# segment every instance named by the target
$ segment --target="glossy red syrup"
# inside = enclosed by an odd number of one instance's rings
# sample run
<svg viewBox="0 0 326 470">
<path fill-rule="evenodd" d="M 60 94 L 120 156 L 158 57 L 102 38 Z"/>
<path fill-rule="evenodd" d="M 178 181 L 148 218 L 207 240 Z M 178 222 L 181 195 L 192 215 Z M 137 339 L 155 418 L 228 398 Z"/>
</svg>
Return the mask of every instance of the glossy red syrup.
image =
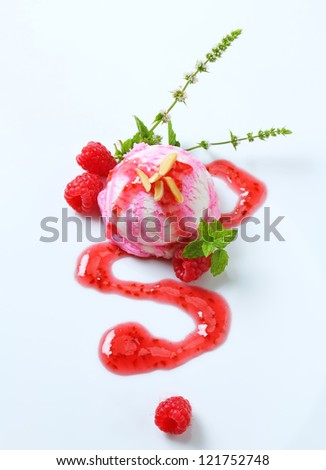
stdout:
<svg viewBox="0 0 326 470">
<path fill-rule="evenodd" d="M 100 343 L 99 350 L 100 357 L 106 368 L 115 373 L 127 375 L 148 372 L 159 369 L 170 369 L 176 367 L 201 354 L 217 347 L 225 340 L 229 326 L 229 309 L 224 299 L 216 293 L 197 287 L 189 286 L 178 281 L 166 280 L 146 284 L 137 282 L 117 280 L 112 272 L 112 264 L 123 257 L 130 256 L 117 246 L 109 243 L 94 245 L 80 256 L 75 276 L 82 285 L 95 288 L 105 293 L 114 293 L 136 299 L 151 300 L 177 306 L 189 314 L 195 322 L 196 329 L 182 341 L 174 342 L 154 337 L 139 323 L 124 323 L 109 329 L 104 335 Z M 251 216 L 264 201 L 266 194 L 266 187 L 261 181 L 227 161 L 219 160 L 206 166 L 211 175 L 223 179 L 239 197 L 234 211 L 222 215 L 220 220 L 225 227 L 233 227 L 238 225 L 247 217 Z M 134 188 L 129 188 L 128 200 L 130 200 L 130 191 Z"/>
<path fill-rule="evenodd" d="M 195 322 L 196 326 L 195 330 L 180 342 L 172 342 L 165 339 L 155 338 L 141 325 L 137 323 L 124 323 L 111 328 L 104 334 L 99 347 L 99 354 L 104 366 L 112 372 L 125 375 L 142 373 L 160 369 L 170 369 L 176 367 L 201 354 L 217 347 L 225 340 L 229 326 L 229 308 L 224 299 L 216 293 L 197 287 L 189 286 L 178 281 L 170 280 L 163 280 L 156 283 L 143 283 L 119 280 L 113 275 L 111 267 L 114 262 L 123 257 L 130 256 L 118 247 L 109 243 L 95 245 L 84 252 L 79 259 L 76 274 L 78 280 L 82 285 L 95 288 L 102 292 L 119 294 L 136 299 L 151 300 L 177 306 L 189 314 Z"/>
<path fill-rule="evenodd" d="M 225 160 L 217 160 L 206 166 L 207 169 L 212 176 L 216 176 L 224 180 L 233 191 L 237 193 L 239 197 L 236 207 L 232 212 L 223 214 L 220 219 L 223 225 L 228 228 L 240 225 L 243 220 L 253 214 L 264 201 L 266 197 L 266 188 L 265 184 L 245 171 L 239 168 L 230 162 Z"/>
</svg>

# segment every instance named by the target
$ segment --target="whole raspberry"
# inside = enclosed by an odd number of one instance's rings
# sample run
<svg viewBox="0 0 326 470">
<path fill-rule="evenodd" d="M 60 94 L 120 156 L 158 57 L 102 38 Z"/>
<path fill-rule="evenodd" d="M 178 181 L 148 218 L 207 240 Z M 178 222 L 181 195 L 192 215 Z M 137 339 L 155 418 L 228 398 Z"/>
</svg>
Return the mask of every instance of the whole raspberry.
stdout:
<svg viewBox="0 0 326 470">
<path fill-rule="evenodd" d="M 96 142 L 89 142 L 82 150 L 80 154 L 76 158 L 77 162 L 82 168 L 90 173 L 105 177 L 107 177 L 108 173 L 115 167 L 117 163 L 111 153 L 107 150 L 105 146 L 100 143 Z"/>
<path fill-rule="evenodd" d="M 68 204 L 74 209 L 78 212 L 83 213 L 88 213 L 92 211 L 97 205 L 97 197 L 99 193 L 103 188 L 102 180 L 100 176 L 92 174 L 86 172 L 78 176 L 67 185 L 64 192 L 64 197 Z"/>
<path fill-rule="evenodd" d="M 191 259 L 182 257 L 182 253 L 185 247 L 181 247 L 176 250 L 174 254 L 172 262 L 175 273 L 177 277 L 181 280 L 185 282 L 189 282 L 193 281 L 197 279 L 204 273 L 210 269 L 211 263 L 211 255 L 208 257 L 203 257 Z"/>
<path fill-rule="evenodd" d="M 190 424 L 192 410 L 189 401 L 180 396 L 172 397 L 160 403 L 156 409 L 155 416 L 155 423 L 159 429 L 167 433 L 174 434 L 180 434 L 184 433 Z"/>
</svg>

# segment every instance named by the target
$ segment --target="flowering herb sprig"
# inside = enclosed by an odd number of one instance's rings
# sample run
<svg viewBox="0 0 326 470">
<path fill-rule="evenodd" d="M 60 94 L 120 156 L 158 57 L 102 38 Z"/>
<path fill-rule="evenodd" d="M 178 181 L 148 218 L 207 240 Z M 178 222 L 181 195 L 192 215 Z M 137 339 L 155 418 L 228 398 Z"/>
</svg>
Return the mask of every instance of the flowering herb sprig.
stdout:
<svg viewBox="0 0 326 470">
<path fill-rule="evenodd" d="M 161 124 L 168 124 L 168 144 L 175 146 L 181 146 L 173 129 L 171 119 L 170 112 L 178 102 L 185 104 L 187 99 L 187 88 L 191 85 L 197 82 L 198 74 L 208 72 L 208 67 L 209 63 L 216 62 L 231 45 L 242 33 L 242 29 L 237 29 L 224 37 L 211 51 L 206 54 L 205 59 L 201 61 L 197 61 L 194 71 L 184 75 L 185 84 L 172 91 L 173 101 L 167 109 L 158 113 L 154 119 L 152 127 L 148 128 L 139 118 L 135 116 L 136 125 L 138 131 L 130 138 L 125 141 L 119 140 L 119 148 L 115 143 L 115 157 L 119 162 L 123 159 L 125 154 L 129 152 L 135 144 L 144 142 L 150 145 L 156 145 L 161 143 L 163 138 L 154 132 L 157 127 Z M 265 140 L 272 136 L 293 134 L 290 130 L 283 127 L 281 128 L 272 128 L 265 131 L 261 130 L 256 133 L 248 132 L 246 136 L 239 138 L 230 131 L 230 139 L 225 141 L 215 142 L 211 143 L 204 139 L 196 145 L 186 149 L 189 151 L 202 148 L 207 150 L 209 147 L 227 144 L 232 144 L 236 150 L 240 142 L 245 141 L 252 142 L 257 139 Z"/>
<path fill-rule="evenodd" d="M 164 123 L 164 114 L 169 114 L 170 112 L 178 102 L 186 103 L 187 96 L 186 91 L 189 85 L 196 83 L 198 74 L 208 72 L 208 64 L 211 62 L 215 62 L 222 57 L 223 52 L 227 51 L 227 48 L 231 46 L 232 42 L 238 38 L 242 32 L 241 28 L 233 31 L 222 39 L 220 43 L 215 46 L 211 51 L 206 54 L 206 59 L 203 61 L 197 61 L 194 71 L 189 73 L 185 74 L 184 79 L 187 81 L 184 85 L 171 92 L 174 100 L 167 110 L 165 112 L 161 112 L 155 117 L 153 125 L 151 128 L 152 132 L 159 124 Z"/>
<path fill-rule="evenodd" d="M 232 144 L 235 150 L 236 150 L 240 142 L 244 141 L 253 142 L 258 139 L 264 141 L 271 137 L 275 137 L 279 135 L 283 135 L 283 136 L 292 134 L 292 131 L 284 127 L 280 128 L 271 128 L 267 130 L 259 130 L 255 135 L 251 132 L 248 132 L 245 137 L 239 138 L 234 134 L 230 130 L 230 140 L 223 141 L 217 142 L 213 142 L 211 143 L 204 139 L 195 146 L 186 149 L 187 151 L 191 151 L 200 148 L 207 150 L 212 146 L 216 146 L 228 144 Z"/>
</svg>

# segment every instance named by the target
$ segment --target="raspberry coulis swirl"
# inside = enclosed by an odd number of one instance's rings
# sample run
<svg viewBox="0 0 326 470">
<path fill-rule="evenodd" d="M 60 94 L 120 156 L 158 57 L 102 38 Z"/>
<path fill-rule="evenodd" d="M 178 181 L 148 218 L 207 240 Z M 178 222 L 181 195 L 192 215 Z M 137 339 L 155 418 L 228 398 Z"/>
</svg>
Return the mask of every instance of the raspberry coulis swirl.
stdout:
<svg viewBox="0 0 326 470">
<path fill-rule="evenodd" d="M 190 315 L 196 324 L 195 329 L 184 340 L 177 342 L 155 337 L 140 324 L 132 322 L 117 325 L 109 329 L 102 337 L 99 348 L 100 359 L 106 368 L 112 372 L 124 375 L 143 373 L 161 369 L 170 369 L 178 366 L 203 353 L 214 349 L 223 343 L 229 330 L 230 314 L 226 301 L 217 293 L 195 286 L 189 286 L 176 280 L 164 280 L 154 283 L 147 283 L 119 280 L 112 274 L 112 266 L 115 261 L 129 255 L 119 247 L 110 243 L 96 244 L 85 251 L 79 258 L 76 273 L 77 280 L 86 287 L 92 287 L 104 293 L 117 294 L 140 300 L 150 300 L 176 306 Z M 240 196 L 234 211 L 222 215 L 221 220 L 224 225 L 230 227 L 239 225 L 244 218 L 252 214 L 262 203 L 266 194 L 265 185 L 254 177 L 227 161 L 219 160 L 207 166 L 208 171 L 214 176 L 222 178 Z"/>
<path fill-rule="evenodd" d="M 196 323 L 196 329 L 181 342 L 172 342 L 165 339 L 156 338 L 141 325 L 137 323 L 124 323 L 109 329 L 104 335 L 100 343 L 99 352 L 102 362 L 107 369 L 118 374 L 133 374 L 147 372 L 159 369 L 170 369 L 178 366 L 206 351 L 216 348 L 225 340 L 229 326 L 229 309 L 227 304 L 221 296 L 213 292 L 198 287 L 190 286 L 174 280 L 163 280 L 156 283 L 143 283 L 119 280 L 112 274 L 112 264 L 117 260 L 130 255 L 126 254 L 121 248 L 110 243 L 96 244 L 84 252 L 79 259 L 76 275 L 78 280 L 82 285 L 95 288 L 105 293 L 121 294 L 134 299 L 151 300 L 176 306 L 188 313 Z"/>
</svg>

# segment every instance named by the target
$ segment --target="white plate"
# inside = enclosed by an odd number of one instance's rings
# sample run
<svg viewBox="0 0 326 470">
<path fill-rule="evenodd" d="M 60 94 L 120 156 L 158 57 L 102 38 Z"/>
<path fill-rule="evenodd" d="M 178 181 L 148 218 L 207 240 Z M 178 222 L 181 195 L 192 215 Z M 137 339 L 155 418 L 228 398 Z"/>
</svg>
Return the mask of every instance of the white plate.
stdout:
<svg viewBox="0 0 326 470">
<path fill-rule="evenodd" d="M 0 44 L 4 73 L 1 77 L 2 230 L 1 279 L 1 395 L 0 446 L 5 449 L 100 449 L 325 448 L 326 389 L 325 358 L 325 252 L 323 238 L 325 210 L 325 163 L 322 95 L 325 79 L 319 47 L 323 44 L 322 3 L 317 1 L 289 4 L 276 0 L 271 10 L 257 1 L 216 2 L 205 0 L 201 9 L 196 2 L 173 2 L 174 17 L 186 20 L 174 25 L 171 14 L 172 2 L 166 1 L 156 13 L 146 1 L 96 2 L 37 2 L 21 0 L 6 4 L 1 20 L 4 39 Z M 175 108 L 174 123 L 179 139 L 187 146 L 204 138 L 226 138 L 229 128 L 237 133 L 284 124 L 296 131 L 290 138 L 241 145 L 236 154 L 230 146 L 212 154 L 196 153 L 205 162 L 216 156 L 228 158 L 266 182 L 270 193 L 265 205 L 271 208 L 272 217 L 286 216 L 279 228 L 287 241 L 247 243 L 238 240 L 230 249 L 231 261 L 226 274 L 213 281 L 207 274 L 196 284 L 218 290 L 230 304 L 233 319 L 229 336 L 223 347 L 203 355 L 174 370 L 127 377 L 115 376 L 104 369 L 97 357 L 98 341 L 105 330 L 117 323 L 133 320 L 143 323 L 153 334 L 175 340 L 183 338 L 193 327 L 191 320 L 176 308 L 107 295 L 79 286 L 73 276 L 77 257 L 90 242 L 77 243 L 72 226 L 69 242 L 41 243 L 40 220 L 48 216 L 61 217 L 63 186 L 79 172 L 73 158 L 88 140 L 99 140 L 109 146 L 118 138 L 127 138 L 133 131 L 131 114 L 137 113 L 148 122 L 170 98 L 168 91 L 178 84 L 179 77 L 225 33 L 242 25 L 246 33 L 220 63 L 211 65 L 212 73 L 189 91 L 189 106 Z M 192 402 L 194 417 L 191 431 L 178 438 L 169 438 L 153 426 L 153 412 L 161 399 L 176 394 L 185 396 Z M 124 260 L 116 264 L 115 271 L 120 277 L 151 281 L 174 276 L 171 267 L 158 261 Z M 219 185 L 224 208 L 232 202 L 223 185 Z"/>
</svg>

